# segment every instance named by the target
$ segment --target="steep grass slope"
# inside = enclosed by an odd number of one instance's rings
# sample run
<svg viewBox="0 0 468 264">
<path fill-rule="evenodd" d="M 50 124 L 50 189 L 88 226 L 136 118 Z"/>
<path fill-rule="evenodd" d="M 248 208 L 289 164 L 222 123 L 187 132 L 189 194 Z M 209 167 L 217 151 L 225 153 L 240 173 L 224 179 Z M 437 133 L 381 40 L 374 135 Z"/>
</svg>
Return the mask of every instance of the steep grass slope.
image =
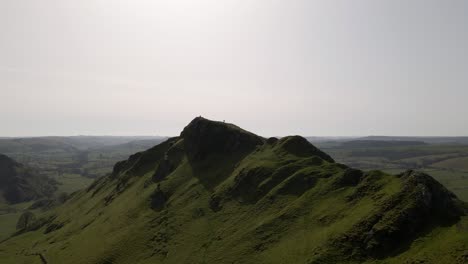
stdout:
<svg viewBox="0 0 468 264">
<path fill-rule="evenodd" d="M 196 118 L 183 131 L 179 137 L 172 138 L 146 151 L 135 154 L 125 161 L 117 163 L 112 174 L 96 181 L 88 188 L 77 193 L 63 205 L 36 217 L 36 221 L 29 224 L 14 236 L 0 244 L 0 258 L 2 263 L 91 263 L 95 264 L 146 263 L 359 263 L 366 262 L 405 263 L 465 263 L 468 257 L 468 221 L 465 215 L 466 205 L 428 175 L 411 171 L 395 176 L 376 171 L 362 172 L 334 162 L 332 158 L 298 136 L 265 139 L 243 130 L 233 125 Z"/>
</svg>

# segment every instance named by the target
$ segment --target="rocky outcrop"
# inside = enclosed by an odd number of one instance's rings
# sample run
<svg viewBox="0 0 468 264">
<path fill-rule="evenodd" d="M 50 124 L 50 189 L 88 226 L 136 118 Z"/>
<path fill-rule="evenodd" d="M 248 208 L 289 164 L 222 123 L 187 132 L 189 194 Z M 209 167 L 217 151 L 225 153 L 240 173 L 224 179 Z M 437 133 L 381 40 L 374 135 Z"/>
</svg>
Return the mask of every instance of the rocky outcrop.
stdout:
<svg viewBox="0 0 468 264">
<path fill-rule="evenodd" d="M 379 203 L 379 207 L 370 215 L 365 219 L 354 226 L 352 230 L 345 235 L 334 242 L 337 245 L 355 245 L 351 248 L 342 247 L 341 250 L 346 251 L 344 254 L 352 254 L 363 257 L 383 258 L 392 254 L 401 249 L 404 245 L 402 242 L 408 243 L 414 239 L 421 233 L 434 226 L 438 226 L 451 225 L 460 219 L 465 213 L 460 200 L 452 193 L 430 176 L 420 172 L 408 171 L 396 176 L 401 179 L 403 185 L 400 191 Z M 377 188 L 367 188 L 368 192 L 364 195 L 371 195 L 379 190 L 378 186 Z M 355 175 L 357 176 L 350 179 L 357 179 L 360 173 L 354 171 L 349 175 Z"/>
<path fill-rule="evenodd" d="M 177 137 L 173 137 L 145 151 L 136 153 L 136 154 L 130 156 L 128 160 L 121 161 L 116 163 L 111 174 L 110 178 L 115 179 L 126 175 L 139 176 L 141 172 L 146 170 L 149 168 L 154 168 L 157 163 L 164 158 L 168 150 L 180 139 Z"/>
<path fill-rule="evenodd" d="M 182 131 L 181 136 L 184 140 L 185 149 L 190 160 L 204 160 L 209 154 L 232 153 L 253 150 L 257 145 L 261 145 L 264 143 L 264 139 L 256 135 L 246 131 L 234 125 L 221 122 L 210 121 L 201 117 L 197 117 Z"/>
<path fill-rule="evenodd" d="M 175 167 L 168 159 L 164 159 L 164 160 L 160 162 L 152 178 L 153 182 L 159 182 L 161 181 L 175 169 Z"/>
<path fill-rule="evenodd" d="M 164 192 L 161 189 L 160 185 L 158 184 L 156 189 L 152 195 L 151 198 L 151 208 L 156 211 L 160 211 L 165 208 L 167 199 L 168 199 L 168 195 Z"/>
<path fill-rule="evenodd" d="M 364 173 L 360 170 L 356 169 L 348 168 L 340 175 L 339 176 L 336 181 L 336 185 L 337 187 L 356 186 L 361 180 L 364 175 Z"/>
<path fill-rule="evenodd" d="M 159 163 L 152 177 L 152 181 L 157 183 L 163 180 L 171 173 L 172 173 L 179 164 L 184 156 L 183 140 L 181 139 L 177 141 L 170 144 L 170 148 L 164 153 L 164 157 Z"/>
</svg>

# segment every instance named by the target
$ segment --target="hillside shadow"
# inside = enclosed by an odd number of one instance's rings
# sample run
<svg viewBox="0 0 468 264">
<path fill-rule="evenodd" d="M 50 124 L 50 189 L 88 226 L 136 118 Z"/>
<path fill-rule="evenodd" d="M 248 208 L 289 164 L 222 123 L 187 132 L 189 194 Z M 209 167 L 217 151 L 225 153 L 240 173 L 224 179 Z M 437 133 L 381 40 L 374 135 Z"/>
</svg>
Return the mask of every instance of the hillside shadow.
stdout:
<svg viewBox="0 0 468 264">
<path fill-rule="evenodd" d="M 439 227 L 450 227 L 457 224 L 462 218 L 444 219 L 438 217 L 432 221 L 428 224 L 420 231 L 413 234 L 408 237 L 401 237 L 399 242 L 400 246 L 394 250 L 391 251 L 386 254 L 375 256 L 379 259 L 382 260 L 387 258 L 396 257 L 401 254 L 408 251 L 411 247 L 415 240 L 419 238 L 428 236 L 433 230 Z"/>
<path fill-rule="evenodd" d="M 237 168 L 238 164 L 250 154 L 251 150 L 245 150 L 229 154 L 223 153 L 213 153 L 205 157 L 201 160 L 195 160 L 189 158 L 188 163 L 192 170 L 193 174 L 206 189 L 210 191 L 214 191 L 214 188 L 226 180 L 234 171 Z"/>
</svg>

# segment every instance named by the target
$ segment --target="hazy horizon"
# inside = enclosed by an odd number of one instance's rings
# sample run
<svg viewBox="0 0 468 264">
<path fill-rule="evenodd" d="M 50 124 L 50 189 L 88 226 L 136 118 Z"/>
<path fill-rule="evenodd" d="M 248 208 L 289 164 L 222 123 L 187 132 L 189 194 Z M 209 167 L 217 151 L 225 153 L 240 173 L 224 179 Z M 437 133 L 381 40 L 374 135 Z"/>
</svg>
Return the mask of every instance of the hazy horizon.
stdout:
<svg viewBox="0 0 468 264">
<path fill-rule="evenodd" d="M 197 1 L 183 0 L 152 1 L 106 0 L 61 1 L 57 0 L 23 1 L 6 0 L 0 2 L 0 91 L 3 99 L 0 105 L 1 137 L 95 135 L 129 136 L 134 135 L 176 136 L 196 115 L 232 123 L 262 136 L 282 136 L 296 134 L 307 136 L 468 136 L 467 106 L 468 56 L 466 49 L 468 42 L 468 1 L 382 1 L 368 0 L 350 1 L 208 0 Z"/>
<path fill-rule="evenodd" d="M 283 137 L 287 136 L 296 135 L 302 136 L 307 138 L 330 139 L 354 139 L 370 137 L 375 137 L 406 138 L 456 138 L 468 138 L 468 135 L 454 135 L 450 136 L 442 135 L 388 135 L 383 134 L 379 135 L 378 134 L 372 135 L 373 134 L 365 135 L 319 135 L 297 134 L 286 134 L 282 135 L 276 134 L 271 134 L 265 135 L 259 134 L 254 131 L 248 130 L 248 131 L 264 137 Z M 138 138 L 165 138 L 177 136 L 183 131 L 183 126 L 179 132 L 180 133 L 165 135 L 161 134 L 139 134 L 113 134 L 67 134 L 61 135 L 57 134 L 39 135 L 30 135 L 8 136 L 0 136 L 0 139 L 27 138 L 59 137 L 125 137 L 129 138 L 133 137 Z M 215 121 L 223 121 L 221 120 L 212 120 Z"/>
</svg>

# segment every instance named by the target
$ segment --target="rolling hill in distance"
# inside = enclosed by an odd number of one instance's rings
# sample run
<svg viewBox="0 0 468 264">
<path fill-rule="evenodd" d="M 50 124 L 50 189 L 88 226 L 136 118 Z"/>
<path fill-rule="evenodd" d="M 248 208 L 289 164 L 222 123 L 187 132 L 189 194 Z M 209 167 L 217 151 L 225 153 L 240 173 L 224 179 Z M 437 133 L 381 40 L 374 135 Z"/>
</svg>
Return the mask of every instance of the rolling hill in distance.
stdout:
<svg viewBox="0 0 468 264">
<path fill-rule="evenodd" d="M 16 233 L 0 243 L 0 258 L 3 263 L 91 263 L 105 264 L 134 263 L 465 263 L 468 259 L 468 229 L 467 204 L 426 173 L 409 170 L 396 174 L 355 169 L 342 164 L 301 137 L 263 138 L 231 124 L 196 118 L 176 137 L 170 138 L 150 149 L 133 154 L 126 160 L 116 163 L 111 173 L 94 181 L 90 186 L 74 193 L 61 206 L 23 215 L 23 220 Z"/>
<path fill-rule="evenodd" d="M 19 162 L 34 168 L 43 175 L 53 178 L 59 182 L 60 191 L 70 193 L 84 187 L 92 181 L 92 179 L 99 177 L 111 172 L 113 165 L 118 161 L 124 159 L 133 153 L 147 149 L 163 141 L 166 137 L 151 137 L 147 136 L 143 137 L 136 136 L 132 137 L 108 136 L 73 136 L 71 137 L 46 137 L 16 138 L 0 139 L 0 153 L 10 156 Z"/>
<path fill-rule="evenodd" d="M 468 201 L 468 146 L 464 141 L 464 137 L 440 137 L 436 138 L 414 137 L 377 137 L 367 137 L 363 138 L 344 139 L 334 140 L 330 139 L 313 143 L 327 152 L 336 160 L 349 166 L 365 170 L 382 170 L 386 172 L 394 174 L 403 172 L 409 169 L 416 169 L 428 173 L 456 194 L 460 198 L 465 201 Z"/>
</svg>

